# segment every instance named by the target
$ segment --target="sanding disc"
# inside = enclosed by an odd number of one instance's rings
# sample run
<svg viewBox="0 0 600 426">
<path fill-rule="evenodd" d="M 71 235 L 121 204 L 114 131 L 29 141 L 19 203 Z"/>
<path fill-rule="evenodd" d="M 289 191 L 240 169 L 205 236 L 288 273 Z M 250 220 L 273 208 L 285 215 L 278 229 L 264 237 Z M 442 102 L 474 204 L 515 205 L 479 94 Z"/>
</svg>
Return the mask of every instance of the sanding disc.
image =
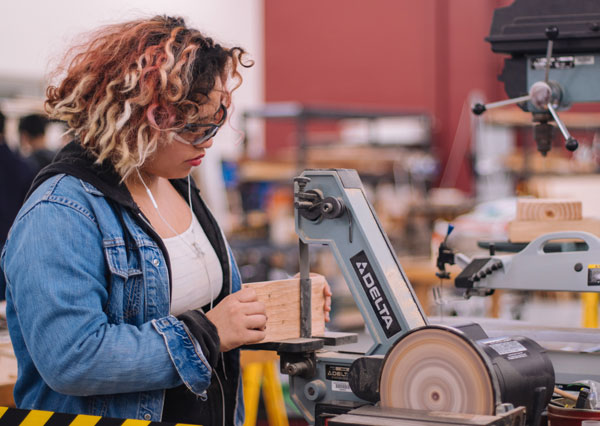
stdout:
<svg viewBox="0 0 600 426">
<path fill-rule="evenodd" d="M 386 356 L 380 378 L 380 394 L 381 406 L 385 407 L 404 408 L 488 415 L 494 414 L 495 401 L 492 380 L 486 364 L 472 342 L 455 330 L 442 328 L 426 327 L 410 333 L 399 340 Z"/>
</svg>

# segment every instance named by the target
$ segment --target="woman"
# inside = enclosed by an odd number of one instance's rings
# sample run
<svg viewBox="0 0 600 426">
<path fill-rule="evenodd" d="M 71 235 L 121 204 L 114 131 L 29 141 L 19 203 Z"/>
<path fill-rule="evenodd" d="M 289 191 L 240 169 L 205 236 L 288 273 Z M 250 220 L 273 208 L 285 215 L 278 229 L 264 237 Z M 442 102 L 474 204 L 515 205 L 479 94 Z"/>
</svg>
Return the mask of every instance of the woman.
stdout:
<svg viewBox="0 0 600 426">
<path fill-rule="evenodd" d="M 18 407 L 123 418 L 209 424 L 242 424 L 243 418 L 238 346 L 261 340 L 265 336 L 266 312 L 253 290 L 241 290 L 240 276 L 222 232 L 188 176 L 192 167 L 200 164 L 219 128 L 225 123 L 232 92 L 242 81 L 237 67 L 244 66 L 242 48 L 225 48 L 186 25 L 182 19 L 157 17 L 102 28 L 86 43 L 74 50 L 61 84 L 48 88 L 46 106 L 49 116 L 66 122 L 76 137 L 37 178 L 13 226 L 1 260 L 6 287 L 8 328 L 19 363 L 19 376 L 13 393 Z"/>
</svg>

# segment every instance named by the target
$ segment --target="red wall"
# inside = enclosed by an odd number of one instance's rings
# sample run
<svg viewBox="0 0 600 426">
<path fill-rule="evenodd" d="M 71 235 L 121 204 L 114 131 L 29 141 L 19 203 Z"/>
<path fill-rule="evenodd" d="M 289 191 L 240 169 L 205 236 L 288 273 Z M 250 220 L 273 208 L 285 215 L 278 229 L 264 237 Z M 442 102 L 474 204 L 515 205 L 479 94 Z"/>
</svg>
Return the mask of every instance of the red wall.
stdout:
<svg viewBox="0 0 600 426">
<path fill-rule="evenodd" d="M 439 158 L 447 169 L 440 186 L 455 186 L 468 191 L 472 189 L 472 178 L 468 161 L 470 114 L 465 110 L 459 127 L 461 112 L 470 92 L 477 89 L 493 100 L 506 98 L 502 88 L 495 78 L 501 70 L 501 58 L 491 52 L 490 46 L 483 39 L 489 32 L 493 10 L 508 1 L 490 0 L 265 0 L 266 102 L 297 101 L 302 103 L 377 107 L 428 111 L 435 119 L 434 146 Z M 267 130 L 267 152 L 273 152 L 280 146 L 292 143 L 291 128 L 270 125 Z M 459 134 L 451 157 L 450 154 L 458 127 Z"/>
</svg>

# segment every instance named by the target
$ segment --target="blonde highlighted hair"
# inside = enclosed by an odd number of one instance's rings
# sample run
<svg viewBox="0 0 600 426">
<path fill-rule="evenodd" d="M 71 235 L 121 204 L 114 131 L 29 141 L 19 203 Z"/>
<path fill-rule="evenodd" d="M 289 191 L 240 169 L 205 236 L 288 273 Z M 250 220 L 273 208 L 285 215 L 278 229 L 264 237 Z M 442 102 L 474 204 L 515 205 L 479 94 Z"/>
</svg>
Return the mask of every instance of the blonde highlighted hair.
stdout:
<svg viewBox="0 0 600 426">
<path fill-rule="evenodd" d="M 182 129 L 186 124 L 205 120 L 203 105 L 208 102 L 210 93 L 214 88 L 216 78 L 234 79 L 235 85 L 230 89 L 224 87 L 223 102 L 229 108 L 231 101 L 231 92 L 241 85 L 242 78 L 238 71 L 238 65 L 249 67 L 253 62 L 243 63 L 245 52 L 241 47 L 225 48 L 196 30 L 187 27 L 183 19 L 161 16 L 149 19 L 132 21 L 105 27 L 94 33 L 86 43 L 73 47 L 65 58 L 64 65 L 55 72 L 67 74 L 58 85 L 47 87 L 45 107 L 50 117 L 64 121 L 85 148 L 96 156 L 98 164 L 108 159 L 123 179 L 143 163 L 157 148 L 162 131 Z"/>
</svg>

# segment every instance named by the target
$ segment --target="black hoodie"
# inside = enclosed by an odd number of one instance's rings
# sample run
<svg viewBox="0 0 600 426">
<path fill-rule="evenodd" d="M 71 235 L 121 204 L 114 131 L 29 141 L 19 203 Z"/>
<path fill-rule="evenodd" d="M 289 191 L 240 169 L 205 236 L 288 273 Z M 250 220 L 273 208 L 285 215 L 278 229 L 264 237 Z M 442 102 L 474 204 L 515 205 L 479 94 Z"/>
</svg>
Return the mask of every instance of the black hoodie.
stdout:
<svg viewBox="0 0 600 426">
<path fill-rule="evenodd" d="M 205 356 L 213 369 L 213 378 L 207 392 L 208 397 L 205 402 L 198 398 L 183 385 L 166 391 L 162 421 L 210 425 L 233 424 L 234 414 L 237 402 L 237 388 L 240 371 L 238 351 L 231 351 L 220 356 L 219 347 L 220 343 L 216 328 L 201 311 L 192 310 L 179 315 L 178 319 L 184 322 L 199 343 Z M 102 193 L 110 204 L 122 206 L 136 221 L 141 228 L 157 243 L 163 254 L 168 266 L 170 288 L 172 278 L 170 260 L 165 246 L 161 238 L 151 226 L 133 199 L 129 191 L 110 162 L 105 160 L 102 164 L 95 163 L 96 158 L 82 147 L 76 140 L 64 147 L 57 155 L 52 163 L 41 170 L 34 180 L 27 197 L 41 184 L 49 178 L 58 174 L 67 174 L 80 179 L 92 185 Z M 224 278 L 222 290 L 213 304 L 218 304 L 231 291 L 229 254 L 218 224 L 199 195 L 193 182 L 192 208 L 217 255 L 220 261 Z M 177 179 L 169 181 L 186 201 L 188 187 L 188 179 Z M 124 235 L 129 239 L 127 227 L 123 226 Z M 115 208 L 115 213 L 122 210 Z M 209 307 L 205 306 L 204 311 Z"/>
</svg>

